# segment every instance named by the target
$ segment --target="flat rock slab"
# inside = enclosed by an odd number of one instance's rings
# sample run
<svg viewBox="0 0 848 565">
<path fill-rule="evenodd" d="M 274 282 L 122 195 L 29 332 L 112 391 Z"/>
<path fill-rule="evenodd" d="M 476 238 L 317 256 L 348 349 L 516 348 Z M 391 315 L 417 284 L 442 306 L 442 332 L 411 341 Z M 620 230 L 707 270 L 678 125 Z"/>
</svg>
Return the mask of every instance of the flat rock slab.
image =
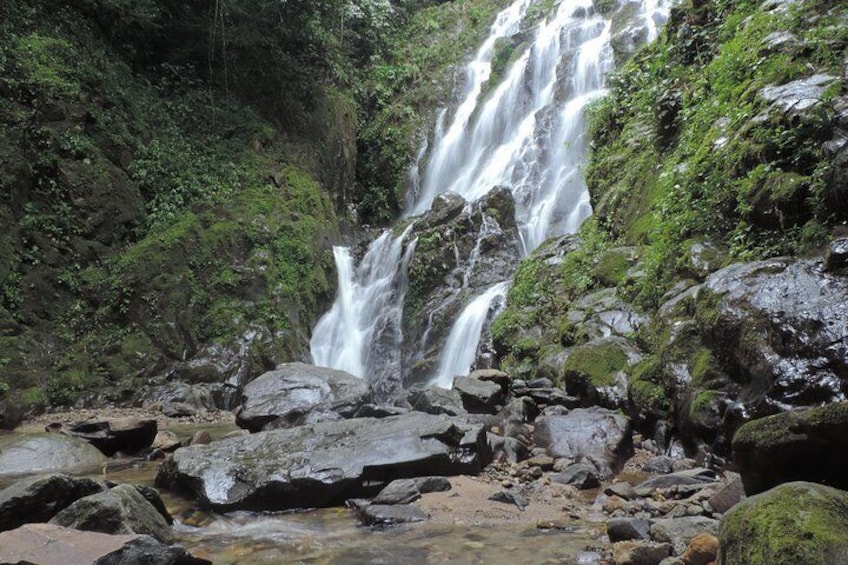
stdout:
<svg viewBox="0 0 848 565">
<path fill-rule="evenodd" d="M 415 501 L 423 494 L 434 492 L 443 492 L 451 489 L 451 485 L 448 479 L 444 477 L 418 477 L 416 478 L 395 480 L 388 484 L 373 500 L 373 504 L 391 505 L 392 504 L 407 504 Z"/>
<path fill-rule="evenodd" d="M 470 377 L 459 376 L 454 378 L 453 383 L 453 390 L 457 391 L 461 397 L 464 408 L 471 413 L 496 413 L 499 405 L 503 403 L 504 397 L 502 386 L 494 382 L 489 382 Z"/>
<path fill-rule="evenodd" d="M 84 440 L 62 434 L 46 433 L 42 434 L 27 435 L 13 434 L 0 437 L 0 475 L 17 475 L 37 473 L 64 472 L 78 472 L 98 470 L 104 461 L 103 454 Z"/>
<path fill-rule="evenodd" d="M 236 424 L 255 433 L 272 422 L 275 427 L 288 427 L 353 417 L 358 409 L 372 400 L 372 391 L 367 381 L 343 371 L 299 363 L 280 365 L 276 370 L 265 373 L 249 383 L 244 388 L 241 407 L 237 413 Z"/>
<path fill-rule="evenodd" d="M 114 565 L 134 563 L 155 563 L 159 565 L 204 565 L 210 563 L 205 560 L 194 558 L 181 547 L 170 547 L 159 542 L 149 536 L 129 535 L 113 535 L 96 532 L 88 532 L 47 524 L 28 524 L 14 530 L 0 533 L 0 563 L 36 563 L 40 565 L 65 565 L 89 563 L 97 565 Z"/>
<path fill-rule="evenodd" d="M 181 448 L 160 468 L 156 483 L 186 491 L 204 506 L 219 510 L 278 510 L 339 505 L 348 499 L 373 495 L 374 484 L 402 478 L 431 475 L 477 474 L 491 459 L 483 426 L 462 419 L 412 412 L 407 414 L 380 419 L 366 418 L 326 422 L 286 429 L 273 430 L 217 442 L 209 445 Z"/>
<path fill-rule="evenodd" d="M 569 458 L 579 461 L 591 462 L 598 470 L 600 478 L 606 478 L 619 471 L 628 457 L 634 453 L 632 438 L 632 426 L 630 418 L 605 409 L 593 408 L 589 409 L 576 409 L 563 416 L 544 416 L 537 419 L 534 435 L 536 445 L 545 448 L 552 457 Z"/>
</svg>

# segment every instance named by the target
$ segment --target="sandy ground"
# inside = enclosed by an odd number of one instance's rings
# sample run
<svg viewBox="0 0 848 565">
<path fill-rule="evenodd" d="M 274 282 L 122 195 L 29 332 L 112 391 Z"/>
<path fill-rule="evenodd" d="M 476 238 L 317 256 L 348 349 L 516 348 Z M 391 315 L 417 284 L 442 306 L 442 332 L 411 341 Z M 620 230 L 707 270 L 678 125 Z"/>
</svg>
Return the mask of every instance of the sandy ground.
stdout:
<svg viewBox="0 0 848 565">
<path fill-rule="evenodd" d="M 450 491 L 426 494 L 416 504 L 430 514 L 432 522 L 465 526 L 493 527 L 506 523 L 533 524 L 540 528 L 559 529 L 574 525 L 575 521 L 584 518 L 587 505 L 592 500 L 572 487 L 555 484 L 544 484 L 520 486 L 506 489 L 497 481 L 490 479 L 485 473 L 477 477 L 466 476 L 450 477 L 452 487 Z M 505 490 L 514 490 L 522 495 L 527 504 L 523 510 L 514 504 L 493 501 L 488 497 Z"/>
</svg>

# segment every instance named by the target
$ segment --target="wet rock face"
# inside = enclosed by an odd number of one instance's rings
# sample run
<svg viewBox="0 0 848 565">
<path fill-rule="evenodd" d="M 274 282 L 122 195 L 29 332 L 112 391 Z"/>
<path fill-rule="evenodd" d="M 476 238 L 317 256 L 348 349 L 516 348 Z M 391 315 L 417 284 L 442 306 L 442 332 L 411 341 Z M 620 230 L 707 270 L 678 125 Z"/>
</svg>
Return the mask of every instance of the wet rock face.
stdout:
<svg viewBox="0 0 848 565">
<path fill-rule="evenodd" d="M 402 323 L 404 339 L 403 364 L 405 368 L 404 383 L 406 387 L 427 383 L 435 375 L 440 354 L 455 319 L 469 301 L 483 290 L 510 277 L 521 254 L 515 218 L 515 206 L 511 191 L 499 186 L 474 203 L 466 204 L 458 195 L 444 195 L 437 200 L 432 210 L 417 220 L 409 239 L 417 238 L 416 248 L 408 268 L 408 285 Z"/>
<path fill-rule="evenodd" d="M 165 543 L 171 543 L 173 539 L 168 523 L 155 507 L 132 485 L 119 485 L 109 490 L 81 498 L 60 512 L 50 520 L 51 524 L 83 530 L 114 534 L 148 534 Z"/>
<path fill-rule="evenodd" d="M 0 476 L 9 475 L 70 471 L 98 470 L 104 460 L 103 455 L 98 449 L 81 439 L 61 434 L 46 433 L 26 436 L 0 436 Z"/>
<path fill-rule="evenodd" d="M 730 266 L 716 273 L 708 279 L 704 289 L 721 299 L 717 307 L 718 320 L 712 336 L 721 345 L 725 345 L 740 370 L 744 397 L 757 399 L 760 406 L 747 402 L 750 407 L 764 409 L 845 400 L 848 379 L 848 279 L 825 275 L 816 261 L 796 261 L 785 259 Z"/>
<path fill-rule="evenodd" d="M 742 477 L 747 494 L 754 494 L 788 481 L 801 480 L 825 483 L 843 489 L 848 489 L 848 403 L 839 403 L 808 409 L 798 409 L 749 422 L 739 428 L 733 439 L 733 460 Z"/>
<path fill-rule="evenodd" d="M 626 460 L 633 454 L 632 425 L 629 418 L 605 409 L 593 408 L 591 409 L 576 409 L 563 416 L 544 416 L 537 419 L 534 436 L 537 445 L 546 449 L 552 457 L 570 458 L 579 461 L 589 462 L 596 467 L 601 478 L 606 478 L 619 471 Z"/>
<path fill-rule="evenodd" d="M 715 441 L 714 448 L 727 451 L 734 432 L 744 422 L 796 407 L 845 401 L 848 385 L 848 278 L 824 271 L 821 261 L 782 259 L 735 264 L 715 272 L 702 284 L 684 291 L 661 308 L 660 314 L 671 335 L 666 346 L 664 372 L 675 382 L 678 425 L 690 442 Z"/>
<path fill-rule="evenodd" d="M 257 432 L 265 426 L 286 427 L 352 417 L 359 408 L 371 401 L 372 393 L 368 382 L 345 372 L 301 363 L 289 363 L 262 375 L 245 386 L 242 397 L 242 404 L 237 414 L 236 424 L 253 432 Z"/>
<path fill-rule="evenodd" d="M 47 522 L 57 513 L 79 499 L 102 491 L 105 486 L 90 479 L 73 477 L 69 475 L 54 474 L 17 481 L 0 492 L 0 531 L 10 530 L 29 522 Z"/>
<path fill-rule="evenodd" d="M 366 418 L 326 422 L 286 429 L 268 431 L 206 445 L 178 449 L 159 471 L 157 484 L 178 488 L 197 498 L 205 506 L 220 510 L 246 509 L 259 510 L 276 510 L 335 505 L 348 499 L 371 495 L 375 483 L 424 475 L 450 475 L 479 472 L 491 459 L 483 426 L 460 419 L 412 412 L 407 414 L 379 419 Z"/>
<path fill-rule="evenodd" d="M 803 563 L 807 565 L 834 565 L 848 561 L 848 537 L 844 536 L 848 528 L 848 493 L 826 486 L 804 482 L 793 482 L 784 484 L 740 502 L 724 516 L 720 526 L 718 562 L 727 564 L 744 563 L 750 565 L 791 565 Z"/>
</svg>

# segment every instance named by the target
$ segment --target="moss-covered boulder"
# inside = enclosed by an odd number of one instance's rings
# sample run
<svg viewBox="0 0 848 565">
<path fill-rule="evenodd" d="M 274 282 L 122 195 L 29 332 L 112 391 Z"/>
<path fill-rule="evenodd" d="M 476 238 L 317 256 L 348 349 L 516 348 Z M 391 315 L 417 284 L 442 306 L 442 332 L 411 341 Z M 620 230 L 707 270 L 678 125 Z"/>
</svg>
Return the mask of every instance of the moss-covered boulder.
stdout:
<svg viewBox="0 0 848 565">
<path fill-rule="evenodd" d="M 579 397 L 585 406 L 591 406 L 596 404 L 609 408 L 626 407 L 628 384 L 627 375 L 631 368 L 641 361 L 642 357 L 635 347 L 621 337 L 608 337 L 594 340 L 570 350 L 562 368 L 562 381 L 557 383 L 570 395 Z"/>
<path fill-rule="evenodd" d="M 720 525 L 718 563 L 724 565 L 838 565 L 848 561 L 848 496 L 848 492 L 817 484 L 804 482 L 790 482 L 742 501 L 725 515 Z"/>
<path fill-rule="evenodd" d="M 752 421 L 740 427 L 733 438 L 733 462 L 741 474 L 747 493 L 757 493 L 789 480 L 804 480 L 824 483 L 848 490 L 848 403 L 843 402 L 807 409 L 797 409 Z"/>
</svg>

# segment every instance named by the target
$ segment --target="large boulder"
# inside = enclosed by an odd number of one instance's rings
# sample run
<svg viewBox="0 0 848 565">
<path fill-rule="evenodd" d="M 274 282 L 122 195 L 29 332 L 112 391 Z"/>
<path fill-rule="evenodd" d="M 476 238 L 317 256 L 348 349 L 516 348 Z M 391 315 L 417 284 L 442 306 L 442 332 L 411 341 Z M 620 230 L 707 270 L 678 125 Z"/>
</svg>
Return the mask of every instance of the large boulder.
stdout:
<svg viewBox="0 0 848 565">
<path fill-rule="evenodd" d="M 464 408 L 471 413 L 496 413 L 501 406 L 504 400 L 504 394 L 501 386 L 497 383 L 481 380 L 472 377 L 458 376 L 453 379 L 453 388 L 461 397 Z"/>
<path fill-rule="evenodd" d="M 100 492 L 105 488 L 102 484 L 87 478 L 78 478 L 62 474 L 50 474 L 20 480 L 0 491 L 0 531 L 10 530 L 31 522 L 45 522 L 78 499 Z"/>
<path fill-rule="evenodd" d="M 598 470 L 603 479 L 621 470 L 625 462 L 634 452 L 632 437 L 633 428 L 629 418 L 608 410 L 595 407 L 588 409 L 576 409 L 563 416 L 544 416 L 537 419 L 534 435 L 537 446 L 545 448 L 551 456 L 591 462 Z"/>
<path fill-rule="evenodd" d="M 804 482 L 791 482 L 749 498 L 739 503 L 724 516 L 720 526 L 718 562 L 725 565 L 743 564 L 748 565 L 840 565 L 848 561 L 848 492 L 817 484 Z"/>
<path fill-rule="evenodd" d="M 653 382 L 675 387 L 672 394 L 660 387 L 648 398 L 671 404 L 679 429 L 686 440 L 693 444 L 712 443 L 714 450 L 728 450 L 735 430 L 743 423 L 792 408 L 846 401 L 848 379 L 848 278 L 824 271 L 820 261 L 780 258 L 765 261 L 733 264 L 710 275 L 704 283 L 680 292 L 661 307 L 659 313 L 667 339 L 656 358 L 640 366 L 634 378 L 642 384 Z M 649 410 L 643 401 L 640 409 Z"/>
<path fill-rule="evenodd" d="M 0 563 L 36 563 L 46 565 L 53 565 L 90 563 L 94 565 L 209 565 L 209 561 L 193 557 L 183 547 L 165 545 L 151 536 L 141 535 L 113 535 L 96 532 L 89 532 L 48 524 L 28 524 L 14 530 L 0 533 Z"/>
<path fill-rule="evenodd" d="M 125 484 L 114 487 L 107 491 L 94 494 L 79 499 L 57 514 L 50 520 L 51 524 L 83 530 L 114 534 L 148 534 L 167 544 L 173 541 L 173 536 L 165 519 L 160 513 L 134 486 Z"/>
<path fill-rule="evenodd" d="M 103 454 L 84 440 L 62 434 L 44 433 L 45 434 L 22 435 L 18 434 L 0 435 L 0 476 L 39 473 L 62 472 L 79 472 L 99 470 L 104 460 Z"/>
<path fill-rule="evenodd" d="M 352 417 L 361 406 L 372 401 L 372 391 L 367 381 L 342 371 L 300 363 L 290 363 L 279 366 L 276 370 L 265 373 L 244 387 L 241 407 L 238 411 L 236 422 L 240 426 L 256 433 L 269 423 L 276 427 L 286 427 Z"/>
<path fill-rule="evenodd" d="M 809 409 L 797 409 L 746 423 L 736 433 L 732 442 L 733 460 L 742 478 L 747 494 L 756 494 L 784 482 L 803 480 L 826 483 L 839 488 L 848 489 L 848 403 L 837 403 Z"/>
<path fill-rule="evenodd" d="M 451 416 L 457 416 L 466 414 L 462 399 L 458 391 L 451 389 L 446 389 L 438 387 L 432 387 L 427 389 L 413 388 L 409 390 L 406 399 L 413 410 L 435 415 L 444 414 Z"/>
<path fill-rule="evenodd" d="M 108 457 L 118 452 L 135 453 L 152 445 L 158 431 L 156 419 L 124 418 L 109 419 L 87 421 L 75 423 L 63 428 L 64 433 L 78 437 L 87 441 L 96 447 Z"/>
<path fill-rule="evenodd" d="M 273 430 L 217 442 L 209 445 L 181 448 L 160 468 L 156 484 L 182 489 L 206 506 L 220 510 L 246 509 L 271 510 L 328 506 L 342 503 L 347 499 L 374 495 L 374 487 L 394 479 L 430 475 L 452 475 L 479 472 L 491 459 L 483 427 L 461 419 L 411 412 L 407 414 L 379 419 L 365 418 L 317 423 L 294 428 Z"/>
</svg>

